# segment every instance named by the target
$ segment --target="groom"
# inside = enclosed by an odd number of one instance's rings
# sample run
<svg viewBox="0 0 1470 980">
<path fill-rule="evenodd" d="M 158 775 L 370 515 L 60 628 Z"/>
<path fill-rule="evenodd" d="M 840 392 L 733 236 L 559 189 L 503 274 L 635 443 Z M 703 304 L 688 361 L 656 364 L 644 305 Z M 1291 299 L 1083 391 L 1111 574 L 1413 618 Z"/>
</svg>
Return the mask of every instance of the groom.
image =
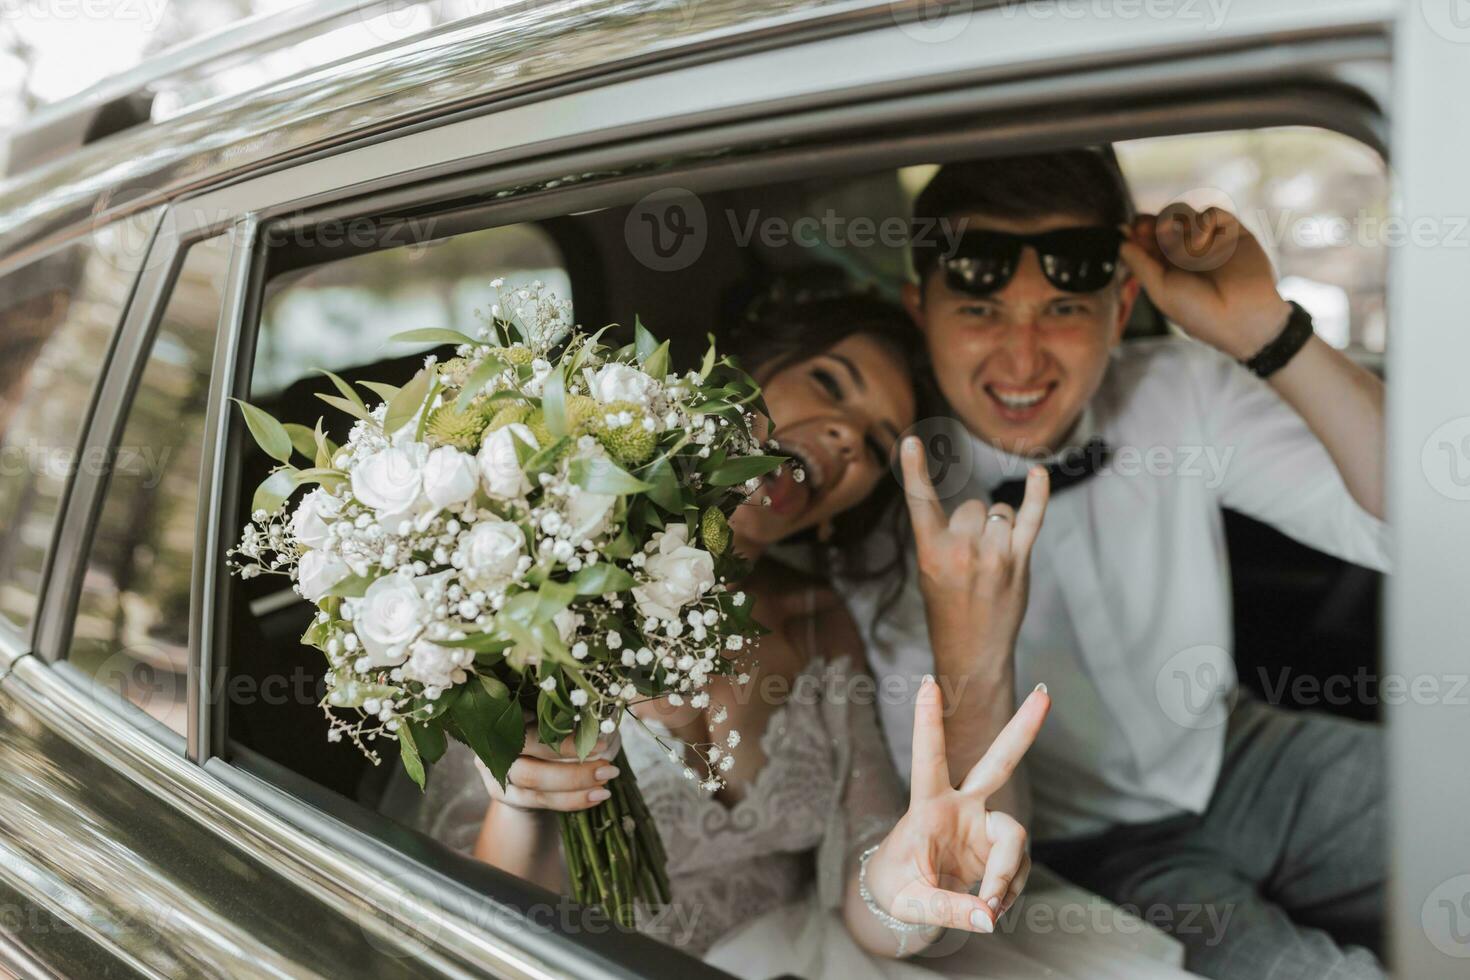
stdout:
<svg viewBox="0 0 1470 980">
<path fill-rule="evenodd" d="M 1230 214 L 1181 208 L 1168 219 L 1137 215 L 1110 149 L 1072 151 L 944 166 L 916 201 L 915 228 L 961 226 L 959 245 L 915 237 L 916 283 L 905 287 L 905 304 L 924 338 L 950 415 L 920 435 L 945 465 L 934 479 L 947 510 L 973 498 L 992 503 L 991 520 L 1013 520 L 1014 487 L 1036 460 L 1052 464 L 1053 496 L 1031 559 L 1030 599 L 1012 660 L 967 650 L 931 650 L 921 591 L 935 588 L 909 550 L 909 575 L 895 605 L 884 606 L 880 588 L 853 587 L 854 612 L 868 628 L 875 672 L 914 676 L 934 668 L 963 699 L 946 723 L 952 768 L 979 754 L 1014 708 L 1017 693 L 1045 681 L 1057 706 L 1028 758 L 1037 859 L 1171 932 L 1184 943 L 1190 971 L 1231 980 L 1385 976 L 1376 955 L 1385 889 L 1384 771 L 1381 732 L 1371 726 L 1266 706 L 1238 692 L 1232 664 L 1231 605 L 1221 508 L 1232 507 L 1320 550 L 1384 570 L 1382 384 L 1311 333 L 1309 315 L 1280 298 L 1267 255 Z M 1140 288 L 1188 336 L 1119 343 Z M 881 704 L 892 753 L 901 771 L 907 768 L 909 703 Z M 938 602 L 931 616 L 966 605 Z"/>
</svg>

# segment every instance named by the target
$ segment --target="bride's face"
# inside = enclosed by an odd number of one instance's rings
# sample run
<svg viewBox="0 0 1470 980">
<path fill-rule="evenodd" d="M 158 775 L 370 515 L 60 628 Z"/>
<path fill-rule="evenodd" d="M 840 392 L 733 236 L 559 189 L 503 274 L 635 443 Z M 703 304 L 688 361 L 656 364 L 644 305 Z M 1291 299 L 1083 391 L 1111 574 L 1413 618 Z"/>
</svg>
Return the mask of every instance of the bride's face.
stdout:
<svg viewBox="0 0 1470 980">
<path fill-rule="evenodd" d="M 757 374 L 782 453 L 799 462 L 806 478 L 799 483 L 791 466 L 783 466 L 779 476 L 771 475 L 731 519 L 735 533 L 751 544 L 769 545 L 808 529 L 821 528 L 839 514 L 861 503 L 874 491 L 893 458 L 898 436 L 915 422 L 916 405 L 912 382 L 902 362 L 885 344 L 868 335 L 854 334 L 815 356 L 786 364 L 770 375 Z M 770 498 L 769 506 L 761 506 L 761 498 Z"/>
</svg>

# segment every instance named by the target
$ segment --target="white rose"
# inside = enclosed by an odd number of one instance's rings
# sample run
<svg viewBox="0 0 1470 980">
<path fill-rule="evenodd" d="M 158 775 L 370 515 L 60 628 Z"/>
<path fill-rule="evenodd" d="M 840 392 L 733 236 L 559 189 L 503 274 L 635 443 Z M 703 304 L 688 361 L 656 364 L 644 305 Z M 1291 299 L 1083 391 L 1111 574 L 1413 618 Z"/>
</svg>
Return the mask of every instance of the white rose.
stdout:
<svg viewBox="0 0 1470 980">
<path fill-rule="evenodd" d="M 641 615 L 656 617 L 663 620 L 677 619 L 682 608 L 698 598 L 715 584 L 712 554 L 688 544 L 688 527 L 684 524 L 669 524 L 663 533 L 654 536 L 658 551 L 646 559 L 645 570 L 650 581 L 631 590 Z"/>
<path fill-rule="evenodd" d="M 355 629 L 362 641 L 371 667 L 388 667 L 400 665 L 406 657 L 408 644 L 421 632 L 429 609 L 412 581 L 397 575 L 388 575 L 373 582 L 356 606 L 354 620 Z"/>
<path fill-rule="evenodd" d="M 642 371 L 627 365 L 618 363 L 610 363 L 599 369 L 593 377 L 591 386 L 593 396 L 604 404 L 615 401 L 626 401 L 643 402 L 648 394 L 653 384 L 653 379 Z"/>
<path fill-rule="evenodd" d="M 434 449 L 429 453 L 423 469 L 423 492 L 428 499 L 436 508 L 446 508 L 462 503 L 474 495 L 478 487 L 478 476 L 475 458 L 452 447 L 444 446 Z"/>
<path fill-rule="evenodd" d="M 351 472 L 352 494 L 363 504 L 373 509 L 390 532 L 396 530 L 397 522 L 407 516 L 412 517 L 422 508 L 420 497 L 423 487 L 423 472 L 428 447 L 421 443 L 411 443 L 401 447 L 391 447 L 372 454 L 358 463 Z"/>
<path fill-rule="evenodd" d="M 464 671 L 474 659 L 474 651 L 464 648 L 445 647 L 421 638 L 413 643 L 408 660 L 403 667 L 404 680 L 417 681 L 429 687 L 449 688 L 465 679 Z"/>
<path fill-rule="evenodd" d="M 316 549 L 323 547 L 327 539 L 329 522 L 336 518 L 340 510 L 340 501 L 321 488 L 316 488 L 304 497 L 293 514 L 290 523 L 291 532 L 298 541 L 310 548 Z"/>
<path fill-rule="evenodd" d="M 490 495 L 501 498 L 522 496 L 531 489 L 517 456 L 514 439 L 518 438 L 534 448 L 540 448 L 529 428 L 520 423 L 511 423 L 489 434 L 485 439 L 477 457 L 485 489 Z"/>
<path fill-rule="evenodd" d="M 462 577 L 474 589 L 490 589 L 509 581 L 524 550 L 525 539 L 521 528 L 516 524 L 489 516 L 476 523 L 471 531 L 460 540 L 465 559 Z"/>
<path fill-rule="evenodd" d="M 606 529 L 608 519 L 616 499 L 616 496 L 593 493 L 576 489 L 569 498 L 567 508 L 567 519 L 572 528 L 569 538 L 575 545 L 586 539 L 596 537 Z"/>
<path fill-rule="evenodd" d="M 297 568 L 297 579 L 302 593 L 307 600 L 315 602 L 322 598 L 332 588 L 352 573 L 349 567 L 339 558 L 323 551 L 312 549 L 301 556 Z"/>
</svg>

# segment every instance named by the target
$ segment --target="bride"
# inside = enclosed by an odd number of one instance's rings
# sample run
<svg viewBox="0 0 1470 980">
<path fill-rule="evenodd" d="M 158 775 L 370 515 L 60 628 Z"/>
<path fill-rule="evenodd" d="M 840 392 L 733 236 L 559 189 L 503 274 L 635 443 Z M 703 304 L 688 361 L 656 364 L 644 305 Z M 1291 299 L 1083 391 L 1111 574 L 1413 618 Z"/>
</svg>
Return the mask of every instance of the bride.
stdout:
<svg viewBox="0 0 1470 980">
<path fill-rule="evenodd" d="M 1046 507 L 1046 471 L 1033 471 L 1021 510 L 970 504 L 947 519 L 933 493 L 917 439 L 896 444 L 918 415 L 909 359 L 912 331 L 904 313 L 870 298 L 850 295 L 787 296 L 773 292 L 733 339 L 742 363 L 761 383 L 782 450 L 801 462 L 768 478 L 731 520 L 736 550 L 756 564 L 743 585 L 768 633 L 744 658 L 746 682 L 715 678 L 705 708 L 649 703 L 586 763 L 559 756 L 531 734 L 503 789 L 485 773 L 475 780 L 472 753 L 454 748 L 437 767 L 423 810 L 431 832 L 514 874 L 563 891 L 555 812 L 586 809 L 607 798 L 620 738 L 667 849 L 673 904 L 640 922 L 640 929 L 740 976 L 922 976 L 1184 978 L 1170 941 L 1116 909 L 1096 936 L 1060 925 L 1065 916 L 1023 916 L 1015 905 L 1030 876 L 1022 793 L 1008 782 L 1050 708 L 1044 684 L 1032 691 L 972 769 L 950 772 L 942 712 L 962 707 L 963 690 L 944 692 L 943 680 L 869 676 L 857 628 L 823 575 L 796 571 L 772 554 L 803 541 L 820 560 L 836 553 L 841 574 L 860 577 L 866 571 L 840 559 L 896 509 L 888 463 L 900 451 L 913 525 L 955 576 L 963 576 L 987 633 L 965 638 L 976 650 L 1011 650 L 1025 605 L 1028 555 Z M 877 697 L 899 697 L 914 704 L 913 785 L 905 792 L 884 746 L 874 707 Z M 713 746 L 725 785 L 711 797 L 681 745 Z M 1097 917 L 1102 901 L 1054 882 L 1048 900 Z"/>
</svg>

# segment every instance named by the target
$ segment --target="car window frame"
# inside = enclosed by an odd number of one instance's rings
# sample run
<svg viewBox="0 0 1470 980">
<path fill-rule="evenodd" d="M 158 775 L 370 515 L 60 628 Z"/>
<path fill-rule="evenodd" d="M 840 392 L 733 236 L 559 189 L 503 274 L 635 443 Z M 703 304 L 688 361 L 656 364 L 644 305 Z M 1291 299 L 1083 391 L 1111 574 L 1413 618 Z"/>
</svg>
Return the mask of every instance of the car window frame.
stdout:
<svg viewBox="0 0 1470 980">
<path fill-rule="evenodd" d="M 235 349 L 232 386 L 218 394 L 241 396 L 248 390 L 265 266 L 260 243 L 277 233 L 329 220 L 349 220 L 402 209 L 422 216 L 421 208 L 443 205 L 435 237 L 481 228 L 541 220 L 591 208 L 627 203 L 668 184 L 671 172 L 642 173 L 638 166 L 646 161 L 695 156 L 693 147 L 712 138 L 706 130 L 692 136 L 686 131 L 668 139 L 573 151 L 561 156 L 444 175 L 439 179 L 364 195 L 360 174 L 335 178 L 334 186 L 297 184 L 297 196 L 290 199 L 257 198 L 245 215 L 256 222 L 252 270 L 242 270 L 237 281 L 250 294 L 234 298 L 239 317 L 224 327 L 218 350 Z M 1365 122 L 1362 104 L 1329 87 L 1317 93 L 1291 93 L 1282 99 L 1247 109 L 1237 106 L 1195 118 L 1200 127 L 1218 127 L 1221 120 L 1246 116 L 1263 123 L 1308 123 L 1343 131 L 1378 148 L 1377 128 Z M 333 817 L 331 801 L 304 802 L 248 768 L 225 760 L 224 712 L 201 705 L 199 734 L 204 765 L 261 801 L 305 825 L 320 826 L 323 815 Z M 231 416 L 217 419 L 223 427 L 214 441 L 222 457 L 212 470 L 221 476 L 208 495 L 218 515 L 208 532 L 210 554 L 221 555 L 238 521 L 224 520 L 238 504 L 238 460 L 248 443 L 242 420 Z M 787 152 L 764 150 L 748 158 L 710 162 L 687 161 L 679 175 L 692 190 L 790 175 L 794 160 L 812 156 L 809 147 Z M 828 168 L 840 153 L 852 171 L 870 170 L 881 160 L 912 162 L 917 153 L 933 159 L 961 157 L 976 144 L 975 132 L 937 134 L 918 151 L 913 139 L 894 149 L 878 138 L 856 155 L 850 139 L 826 158 Z M 226 610 L 224 574 L 216 561 L 206 563 L 195 596 L 216 610 Z M 452 153 L 450 127 L 413 134 L 415 159 L 424 160 Z M 201 632 L 201 641 L 213 648 L 200 662 L 223 671 L 226 636 L 218 627 L 223 618 L 200 607 L 199 616 L 211 616 L 215 628 Z M 1117 129 L 1117 122 L 1077 121 L 1070 128 L 1048 125 L 1052 142 L 1083 142 L 1085 134 Z M 472 206 L 448 204 L 469 189 L 531 185 L 527 192 Z M 573 171 L 624 171 L 595 183 L 542 190 L 537 183 Z M 334 841 L 363 843 L 341 811 L 332 822 Z M 722 131 L 722 138 L 738 144 L 755 136 L 760 127 L 734 127 Z M 1134 121 L 1141 136 L 1168 125 L 1166 119 L 1147 115 Z M 213 690 L 224 690 L 221 676 L 210 678 Z M 1035 138 L 1034 130 L 1017 137 L 1017 143 Z M 391 239 L 391 225 L 384 224 L 379 232 Z M 378 182 L 395 182 L 380 172 Z"/>
</svg>

